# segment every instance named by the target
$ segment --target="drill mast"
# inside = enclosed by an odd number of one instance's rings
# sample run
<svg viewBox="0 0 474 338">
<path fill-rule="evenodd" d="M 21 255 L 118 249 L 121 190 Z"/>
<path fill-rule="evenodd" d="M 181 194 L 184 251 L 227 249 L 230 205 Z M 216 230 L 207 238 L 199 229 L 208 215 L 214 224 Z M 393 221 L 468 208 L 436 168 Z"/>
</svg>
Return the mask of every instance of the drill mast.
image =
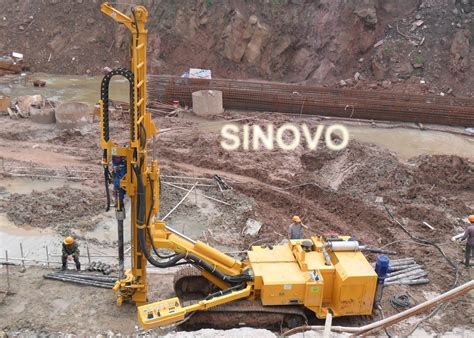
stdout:
<svg viewBox="0 0 474 338">
<path fill-rule="evenodd" d="M 147 95 L 146 88 L 146 50 L 147 30 L 145 26 L 148 15 L 147 10 L 142 6 L 132 7 L 131 16 L 126 15 L 104 2 L 101 6 L 101 11 L 128 28 L 132 36 L 130 47 L 131 60 L 130 69 L 122 68 L 115 68 L 103 78 L 101 90 L 101 144 L 103 151 L 103 157 L 102 162 L 107 183 L 108 166 L 112 158 L 116 156 L 125 160 L 126 173 L 120 181 L 120 189 L 124 190 L 131 200 L 131 270 L 127 271 L 117 283 L 113 289 L 118 295 L 118 304 L 125 300 L 132 300 L 139 304 L 144 304 L 147 300 L 147 286 L 146 269 L 147 261 L 139 241 L 138 230 L 147 227 L 149 223 L 157 214 L 159 209 L 158 184 L 159 171 L 156 160 L 152 161 L 149 167 L 147 157 L 147 141 L 156 134 L 157 130 L 149 114 L 146 110 Z M 115 74 L 127 78 L 130 84 L 130 137 L 128 146 L 118 146 L 110 139 L 109 132 L 108 87 L 111 79 Z M 125 210 L 121 199 L 117 197 L 116 210 L 119 232 L 119 258 L 121 271 L 123 268 L 123 221 L 125 217 Z M 147 241 L 146 247 L 149 248 L 149 241 Z"/>
</svg>

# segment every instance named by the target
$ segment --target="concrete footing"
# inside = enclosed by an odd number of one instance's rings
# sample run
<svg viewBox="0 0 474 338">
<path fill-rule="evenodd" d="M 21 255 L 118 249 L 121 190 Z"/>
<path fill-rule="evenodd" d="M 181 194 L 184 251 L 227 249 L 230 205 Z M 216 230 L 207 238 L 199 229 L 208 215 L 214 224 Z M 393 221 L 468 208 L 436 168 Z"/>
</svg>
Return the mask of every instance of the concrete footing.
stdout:
<svg viewBox="0 0 474 338">
<path fill-rule="evenodd" d="M 88 104 L 82 103 L 72 102 L 70 103 L 64 103 L 60 105 L 56 108 L 55 114 L 56 124 L 59 129 L 70 129 L 79 128 L 85 125 L 89 124 L 92 111 L 92 108 Z"/>
<path fill-rule="evenodd" d="M 200 90 L 202 91 L 193 92 L 192 95 L 193 111 L 196 115 L 201 116 L 209 116 L 222 114 L 224 110 L 223 107 L 222 92 L 215 90 Z"/>
<path fill-rule="evenodd" d="M 56 122 L 55 115 L 55 109 L 52 107 L 39 107 L 31 106 L 30 109 L 30 117 L 32 121 L 37 123 L 44 124 L 51 124 Z"/>
</svg>

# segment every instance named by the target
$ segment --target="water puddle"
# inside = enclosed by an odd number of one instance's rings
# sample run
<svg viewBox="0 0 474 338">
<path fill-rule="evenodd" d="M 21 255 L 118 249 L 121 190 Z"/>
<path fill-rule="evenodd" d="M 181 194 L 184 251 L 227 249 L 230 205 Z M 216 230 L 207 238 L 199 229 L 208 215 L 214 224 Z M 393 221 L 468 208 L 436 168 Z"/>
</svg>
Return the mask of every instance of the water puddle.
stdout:
<svg viewBox="0 0 474 338">
<path fill-rule="evenodd" d="M 6 83 L 0 83 L 0 91 L 1 91 L 13 98 L 23 95 L 29 95 L 40 94 L 45 97 L 63 102 L 82 102 L 90 104 L 94 104 L 99 101 L 100 91 L 100 86 L 103 76 L 67 75 L 57 75 L 42 73 L 34 73 L 17 79 L 10 84 Z M 129 86 L 127 79 L 115 77 L 111 80 L 110 87 L 110 99 L 128 102 L 129 98 L 128 90 Z M 46 87 L 34 87 L 32 82 L 37 79 L 46 81 Z"/>
<path fill-rule="evenodd" d="M 73 188 L 82 188 L 81 183 L 76 182 L 72 182 L 60 179 L 48 180 L 40 180 L 28 178 L 18 177 L 10 177 L 6 178 L 2 178 L 0 181 L 0 187 L 3 187 L 5 192 L 12 194 L 12 193 L 23 194 L 30 194 L 33 190 L 41 192 L 62 187 L 66 185 Z"/>
<path fill-rule="evenodd" d="M 62 244 L 64 237 L 60 235 L 51 229 L 42 229 L 26 225 L 17 226 L 7 218 L 6 214 L 0 214 L 0 261 L 5 261 L 5 252 L 7 249 L 9 258 L 21 258 L 20 242 L 23 248 L 24 258 L 31 260 L 37 260 L 38 263 L 45 264 L 47 259 L 46 246 L 50 257 L 50 262 L 55 263 L 53 266 L 59 266 Z M 96 244 L 93 242 L 87 242 L 87 235 L 84 239 L 78 239 L 79 247 L 81 251 L 81 262 L 85 263 L 88 261 L 87 256 L 87 245 L 89 246 L 89 250 L 91 257 L 91 261 L 98 260 L 109 263 L 115 263 L 117 252 L 115 248 Z M 19 260 L 13 260 L 14 262 L 19 263 Z M 89 238 L 94 238 L 92 233 Z M 27 261 L 27 265 L 33 262 Z M 117 235 L 115 231 L 115 240 Z"/>
<path fill-rule="evenodd" d="M 195 240 L 202 240 L 206 238 L 204 234 L 209 224 L 213 217 L 217 217 L 220 213 L 217 209 L 217 207 L 214 202 L 202 196 L 191 193 L 188 198 L 191 203 L 197 206 L 197 210 L 188 213 L 182 209 L 176 209 L 174 213 L 169 216 L 166 221 L 168 226 L 177 231 Z M 199 192 L 203 193 L 203 192 L 196 189 Z"/>
<path fill-rule="evenodd" d="M 433 155 L 455 155 L 474 160 L 474 137 L 464 136 L 445 132 L 424 130 L 420 130 L 401 128 L 385 129 L 360 126 L 348 126 L 349 132 L 351 137 L 359 141 L 377 144 L 382 146 L 396 153 L 404 160 L 424 154 Z"/>
</svg>

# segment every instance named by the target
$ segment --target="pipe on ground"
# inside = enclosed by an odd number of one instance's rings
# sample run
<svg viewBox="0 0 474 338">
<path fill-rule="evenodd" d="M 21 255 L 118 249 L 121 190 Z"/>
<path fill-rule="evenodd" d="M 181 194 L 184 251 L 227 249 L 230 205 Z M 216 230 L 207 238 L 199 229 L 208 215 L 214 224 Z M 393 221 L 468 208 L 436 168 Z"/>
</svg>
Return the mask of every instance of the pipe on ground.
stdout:
<svg viewBox="0 0 474 338">
<path fill-rule="evenodd" d="M 448 291 L 430 300 L 428 300 L 418 305 L 394 315 L 373 323 L 360 327 L 353 327 L 335 326 L 331 328 L 331 331 L 336 332 L 342 332 L 351 333 L 355 335 L 360 335 L 369 333 L 370 331 L 383 329 L 411 317 L 424 312 L 438 305 L 449 301 L 452 299 L 463 295 L 474 289 L 474 279 L 466 283 Z M 289 336 L 296 333 L 311 330 L 320 330 L 324 328 L 320 326 L 302 326 L 290 330 L 283 334 L 283 336 Z"/>
</svg>

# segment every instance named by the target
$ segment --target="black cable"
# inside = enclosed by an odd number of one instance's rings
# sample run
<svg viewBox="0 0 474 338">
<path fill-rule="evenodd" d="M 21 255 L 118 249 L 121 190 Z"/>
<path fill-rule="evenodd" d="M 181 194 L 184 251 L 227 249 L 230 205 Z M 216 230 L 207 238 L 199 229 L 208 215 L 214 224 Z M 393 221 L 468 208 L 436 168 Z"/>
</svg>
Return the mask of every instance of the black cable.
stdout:
<svg viewBox="0 0 474 338">
<path fill-rule="evenodd" d="M 138 238 L 141 249 L 148 261 L 153 265 L 160 268 L 175 266 L 183 258 L 188 262 L 200 268 L 205 270 L 221 280 L 230 284 L 239 284 L 244 282 L 253 280 L 253 278 L 248 272 L 248 270 L 238 275 L 228 275 L 223 273 L 216 269 L 216 266 L 212 266 L 197 256 L 188 253 L 184 254 L 182 253 L 175 256 L 166 262 L 159 262 L 150 254 L 146 245 L 146 234 L 145 229 L 148 225 L 144 223 L 146 215 L 144 197 L 145 199 L 145 190 L 141 174 L 139 167 L 135 165 L 133 168 L 137 177 L 137 205 L 136 220 L 139 226 L 138 229 Z"/>
<path fill-rule="evenodd" d="M 459 275 L 459 268 L 457 263 L 455 263 L 448 257 L 446 255 L 439 245 L 431 241 L 425 239 L 419 238 L 411 234 L 393 215 L 384 203 L 384 207 L 389 215 L 395 223 L 401 227 L 404 232 L 408 234 L 413 240 L 420 243 L 434 246 L 441 254 L 445 258 L 449 265 L 451 265 L 455 271 L 455 279 L 452 286 L 451 285 L 450 290 L 457 286 Z M 447 303 L 443 303 L 438 306 L 431 312 L 417 323 L 406 336 L 410 335 L 414 332 L 421 322 L 431 317 L 437 313 L 443 306 L 447 306 Z"/>
<path fill-rule="evenodd" d="M 419 238 L 411 234 L 393 215 L 387 207 L 385 204 L 384 206 L 387 212 L 394 222 L 401 227 L 403 231 L 409 235 L 414 241 L 434 246 L 441 254 L 451 266 L 452 266 L 455 271 L 455 280 L 451 288 L 453 288 L 457 285 L 459 276 L 459 269 L 457 263 L 455 263 L 448 257 L 446 255 L 440 246 L 434 242 L 421 238 Z"/>
<path fill-rule="evenodd" d="M 405 294 L 394 294 L 389 297 L 389 303 L 396 309 L 404 309 L 408 308 L 412 306 L 409 295 Z"/>
<path fill-rule="evenodd" d="M 104 166 L 104 178 L 106 194 L 107 202 L 106 209 L 107 213 L 110 209 L 110 193 L 109 189 L 110 179 L 110 173 L 108 167 L 109 166 Z"/>
<path fill-rule="evenodd" d="M 378 304 L 378 306 L 377 306 L 380 311 L 382 319 L 382 320 L 386 318 L 385 317 L 383 309 L 381 305 L 382 304 Z M 389 330 L 387 329 L 389 328 L 384 328 L 385 333 L 386 333 L 389 338 L 392 338 L 393 336 Z"/>
</svg>

